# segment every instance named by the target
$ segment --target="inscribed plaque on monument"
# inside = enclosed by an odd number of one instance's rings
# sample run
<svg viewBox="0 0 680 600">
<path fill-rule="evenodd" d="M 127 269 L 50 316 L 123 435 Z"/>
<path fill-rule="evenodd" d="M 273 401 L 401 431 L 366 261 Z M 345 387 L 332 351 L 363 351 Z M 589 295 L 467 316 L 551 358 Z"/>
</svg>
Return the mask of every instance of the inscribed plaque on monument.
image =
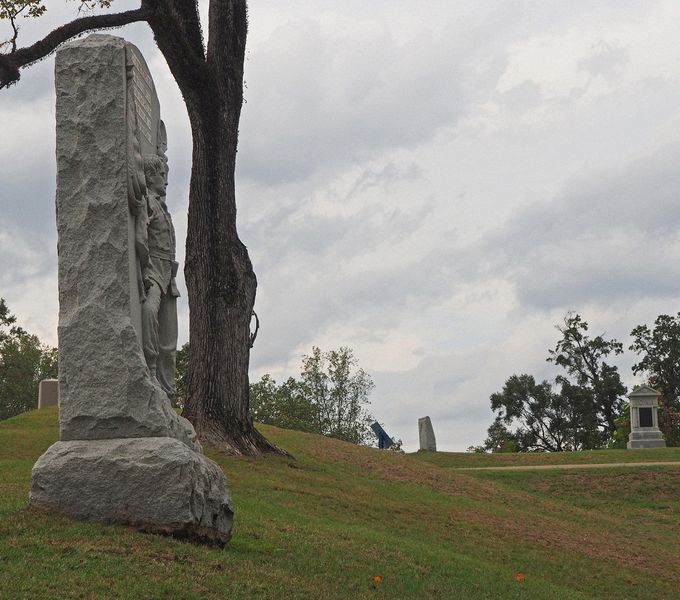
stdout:
<svg viewBox="0 0 680 600">
<path fill-rule="evenodd" d="M 652 427 L 653 423 L 652 408 L 650 407 L 641 407 L 637 410 L 639 410 L 639 427 Z"/>
</svg>

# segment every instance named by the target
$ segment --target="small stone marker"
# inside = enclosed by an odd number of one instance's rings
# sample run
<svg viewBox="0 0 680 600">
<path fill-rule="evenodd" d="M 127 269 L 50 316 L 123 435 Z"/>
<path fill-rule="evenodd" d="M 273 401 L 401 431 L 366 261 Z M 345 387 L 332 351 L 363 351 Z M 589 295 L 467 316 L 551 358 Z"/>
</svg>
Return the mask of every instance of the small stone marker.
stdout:
<svg viewBox="0 0 680 600">
<path fill-rule="evenodd" d="M 40 409 L 58 404 L 59 398 L 58 379 L 46 379 L 41 381 L 39 385 L 38 404 L 38 409 Z"/>
<path fill-rule="evenodd" d="M 662 394 L 647 386 L 643 386 L 628 396 L 630 403 L 630 409 L 631 431 L 627 445 L 628 449 L 665 447 L 666 443 L 661 432 L 658 427 L 658 399 Z"/>
<path fill-rule="evenodd" d="M 418 422 L 419 432 L 420 450 L 436 452 L 436 441 L 430 417 L 426 416 L 422 418 L 419 418 Z"/>
<path fill-rule="evenodd" d="M 144 251 L 154 254 L 152 244 L 140 244 L 140 233 L 150 235 L 152 219 L 170 219 L 159 198 L 167 181 L 165 150 L 167 138 L 151 73 L 138 49 L 119 37 L 96 34 L 60 46 L 55 63 L 56 110 L 57 204 L 59 299 L 59 409 L 60 438 L 34 464 L 29 500 L 30 505 L 79 518 L 130 525 L 146 531 L 173 534 L 222 545 L 231 537 L 233 509 L 222 469 L 203 454 L 192 425 L 173 411 L 167 393 L 145 357 L 143 314 L 150 287 L 141 268 Z M 174 238 L 171 246 L 159 259 L 170 261 L 174 258 Z M 174 350 L 168 351 L 169 361 L 174 363 Z"/>
<path fill-rule="evenodd" d="M 376 420 L 371 426 L 378 439 L 378 449 L 386 449 L 391 447 L 394 443 L 393 441 L 384 430 L 380 424 Z"/>
</svg>

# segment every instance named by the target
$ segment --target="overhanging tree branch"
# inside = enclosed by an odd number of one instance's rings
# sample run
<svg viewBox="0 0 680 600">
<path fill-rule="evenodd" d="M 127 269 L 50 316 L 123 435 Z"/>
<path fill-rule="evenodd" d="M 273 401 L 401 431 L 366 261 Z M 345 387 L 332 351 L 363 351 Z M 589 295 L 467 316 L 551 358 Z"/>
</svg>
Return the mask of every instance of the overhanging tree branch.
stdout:
<svg viewBox="0 0 680 600">
<path fill-rule="evenodd" d="M 147 9 L 149 16 L 147 20 L 153 32 L 156 43 L 165 58 L 189 109 L 190 121 L 197 114 L 210 114 L 209 120 L 214 124 L 213 106 L 216 96 L 212 80 L 206 64 L 200 20 L 196 1 L 188 0 L 143 0 L 142 6 Z M 192 121 L 192 128 L 196 125 Z"/>
<path fill-rule="evenodd" d="M 85 32 L 96 30 L 120 27 L 135 22 L 148 20 L 148 11 L 143 8 L 118 13 L 89 16 L 76 19 L 54 30 L 41 40 L 32 45 L 7 54 L 0 54 L 0 89 L 7 87 L 20 79 L 19 69 L 30 65 L 44 58 L 53 52 L 63 43 Z"/>
</svg>

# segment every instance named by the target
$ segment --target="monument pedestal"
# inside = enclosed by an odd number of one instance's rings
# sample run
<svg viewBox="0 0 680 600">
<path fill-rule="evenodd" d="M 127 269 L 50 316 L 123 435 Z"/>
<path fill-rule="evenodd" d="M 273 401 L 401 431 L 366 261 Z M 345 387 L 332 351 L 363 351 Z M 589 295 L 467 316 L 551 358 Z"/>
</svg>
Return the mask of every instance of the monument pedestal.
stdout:
<svg viewBox="0 0 680 600">
<path fill-rule="evenodd" d="M 659 448 L 666 447 L 666 443 L 660 430 L 658 429 L 651 429 L 648 431 L 637 430 L 639 431 L 629 433 L 629 440 L 627 444 L 627 449 L 648 448 Z"/>
<path fill-rule="evenodd" d="M 225 486 L 224 475 L 217 464 L 174 438 L 153 438 L 61 441 L 54 444 L 42 455 L 33 468 L 30 505 L 81 519 L 130 525 L 146 531 L 169 534 L 221 545 L 229 541 L 233 516 L 233 508 Z"/>
</svg>

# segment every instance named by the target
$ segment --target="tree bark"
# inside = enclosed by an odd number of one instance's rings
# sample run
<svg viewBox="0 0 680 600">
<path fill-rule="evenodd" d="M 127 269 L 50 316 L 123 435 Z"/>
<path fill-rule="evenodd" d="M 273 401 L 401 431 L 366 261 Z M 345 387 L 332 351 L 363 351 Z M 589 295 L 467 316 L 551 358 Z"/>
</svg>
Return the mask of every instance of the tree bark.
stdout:
<svg viewBox="0 0 680 600">
<path fill-rule="evenodd" d="M 191 421 L 202 441 L 228 453 L 254 455 L 266 452 L 285 453 L 264 438 L 254 427 L 249 408 L 249 385 L 250 323 L 255 300 L 257 282 L 246 247 L 238 237 L 236 224 L 235 172 L 239 122 L 243 98 L 243 68 L 247 27 L 246 0 L 212 0 L 210 4 L 210 37 L 207 54 L 203 59 L 203 47 L 198 48 L 194 29 L 188 27 L 196 13 L 178 19 L 162 13 L 159 8 L 178 14 L 187 4 L 180 0 L 161 2 L 156 1 L 157 7 L 149 21 L 160 49 L 167 61 L 185 99 L 192 129 L 193 142 L 185 270 L 190 312 L 190 350 L 186 403 L 182 414 Z M 178 39 L 187 40 L 185 52 L 178 52 Z M 166 26 L 169 19 L 179 27 L 174 32 Z"/>
<path fill-rule="evenodd" d="M 201 440 L 226 452 L 251 455 L 278 450 L 255 430 L 249 410 L 249 382 L 250 322 L 255 299 L 257 282 L 247 250 L 237 235 L 234 177 L 236 146 L 232 123 L 220 122 L 218 109 L 213 120 L 202 114 L 193 127 L 193 152 L 188 223 L 185 274 L 189 296 L 190 318 L 190 359 L 188 381 L 188 395 L 183 414 L 193 423 Z"/>
</svg>

